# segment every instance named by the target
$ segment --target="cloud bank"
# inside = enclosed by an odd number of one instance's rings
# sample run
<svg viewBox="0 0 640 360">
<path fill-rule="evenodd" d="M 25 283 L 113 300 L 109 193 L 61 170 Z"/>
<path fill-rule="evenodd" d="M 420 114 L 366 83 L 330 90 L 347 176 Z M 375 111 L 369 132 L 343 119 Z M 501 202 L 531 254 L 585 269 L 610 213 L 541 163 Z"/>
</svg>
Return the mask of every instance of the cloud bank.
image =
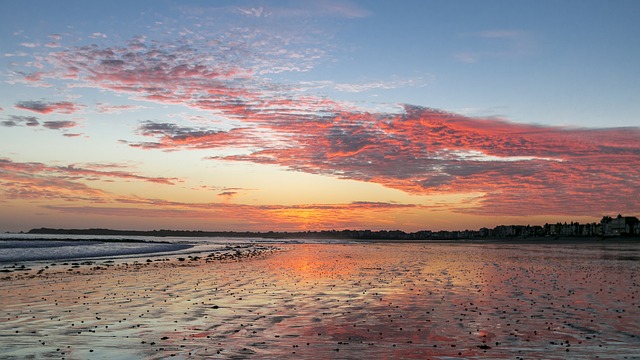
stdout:
<svg viewBox="0 0 640 360">
<path fill-rule="evenodd" d="M 148 150 L 158 149 L 175 151 L 195 149 L 240 148 L 245 150 L 241 155 L 214 155 L 208 159 L 278 165 L 291 170 L 375 183 L 416 195 L 480 194 L 477 200 L 453 210 L 461 212 L 489 215 L 591 215 L 601 213 L 638 211 L 637 195 L 640 191 L 640 129 L 579 129 L 519 124 L 497 119 L 472 118 L 434 109 L 405 105 L 399 113 L 368 112 L 323 97 L 302 95 L 293 86 L 276 83 L 262 76 L 268 66 L 264 61 L 254 62 L 228 56 L 236 44 L 216 40 L 205 53 L 183 41 L 169 43 L 151 42 L 135 39 L 120 47 L 93 45 L 63 49 L 49 57 L 57 79 L 74 82 L 76 86 L 90 87 L 125 94 L 137 100 L 163 104 L 180 105 L 224 117 L 237 126 L 229 130 L 220 130 L 205 125 L 187 126 L 161 121 L 141 122 L 136 133 L 147 141 L 126 141 L 130 146 Z M 52 112 L 72 113 L 79 109 L 73 103 L 19 102 L 16 107 L 44 114 Z M 478 36 L 511 39 L 519 34 L 492 31 Z M 298 71 L 294 65 L 281 71 Z"/>
</svg>

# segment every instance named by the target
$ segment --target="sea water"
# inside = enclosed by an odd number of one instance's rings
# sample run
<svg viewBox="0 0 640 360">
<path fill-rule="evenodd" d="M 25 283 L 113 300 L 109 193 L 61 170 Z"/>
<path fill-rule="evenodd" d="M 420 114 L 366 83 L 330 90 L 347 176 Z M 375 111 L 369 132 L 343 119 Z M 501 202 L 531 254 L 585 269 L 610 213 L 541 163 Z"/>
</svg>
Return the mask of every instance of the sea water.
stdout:
<svg viewBox="0 0 640 360">
<path fill-rule="evenodd" d="M 167 237 L 133 236 L 85 235 L 16 234 L 15 234 L 0 234 L 0 263 L 19 263 L 28 261 L 100 259 L 135 257 L 145 254 L 158 256 L 162 255 L 191 254 L 220 250 L 231 245 L 246 244 L 293 243 L 342 243 L 349 242 L 341 239 L 291 239 L 281 240 L 268 238 L 220 237 Z"/>
</svg>

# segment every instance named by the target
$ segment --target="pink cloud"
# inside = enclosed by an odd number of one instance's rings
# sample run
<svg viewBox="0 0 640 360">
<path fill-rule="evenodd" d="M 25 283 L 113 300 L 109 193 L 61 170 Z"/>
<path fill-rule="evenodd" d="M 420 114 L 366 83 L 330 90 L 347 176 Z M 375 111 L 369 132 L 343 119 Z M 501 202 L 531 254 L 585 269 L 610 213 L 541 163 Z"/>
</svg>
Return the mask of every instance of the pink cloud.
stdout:
<svg viewBox="0 0 640 360">
<path fill-rule="evenodd" d="M 25 75 L 24 78 L 26 80 L 33 83 L 38 83 L 42 81 L 42 76 L 43 78 L 44 73 L 40 71 L 36 72 L 35 72 Z"/>
<path fill-rule="evenodd" d="M 65 114 L 72 114 L 79 111 L 83 106 L 75 103 L 65 101 L 57 102 L 33 101 L 20 101 L 14 106 L 19 109 L 27 110 L 35 112 L 42 114 L 47 114 L 55 112 Z"/>
<path fill-rule="evenodd" d="M 289 87 L 258 78 L 260 72 L 238 60 L 225 62 L 184 45 L 180 47 L 162 46 L 134 40 L 129 46 L 102 48 L 95 45 L 61 51 L 53 57 L 60 67 L 60 78 L 72 71 L 82 79 L 82 85 L 127 93 L 138 99 L 165 104 L 177 104 L 213 113 L 243 123 L 242 127 L 224 131 L 203 127 L 190 127 L 162 122 L 143 122 L 137 133 L 153 140 L 144 142 L 128 142 L 132 146 L 147 149 L 173 150 L 242 147 L 251 151 L 241 155 L 211 157 L 217 160 L 248 162 L 279 165 L 293 170 L 376 183 L 418 195 L 478 193 L 478 200 L 460 207 L 457 211 L 484 214 L 525 215 L 591 215 L 595 213 L 626 212 L 632 213 L 640 211 L 635 194 L 640 193 L 640 182 L 631 180 L 640 178 L 640 129 L 576 129 L 518 124 L 502 120 L 467 117 L 438 110 L 407 105 L 398 113 L 374 113 L 346 107 L 329 99 L 301 95 Z M 510 34 L 490 33 L 485 36 L 504 37 Z M 46 107 L 31 106 L 32 111 L 43 111 Z"/>
<path fill-rule="evenodd" d="M 45 121 L 42 126 L 49 129 L 53 130 L 57 130 L 71 128 L 76 127 L 78 124 L 74 121 Z"/>
<path fill-rule="evenodd" d="M 624 212 L 634 213 L 639 210 L 633 194 L 640 192 L 640 184 L 627 180 L 640 177 L 640 129 L 569 129 L 524 125 L 495 120 L 469 118 L 424 108 L 407 107 L 405 114 L 398 115 L 342 113 L 317 125 L 314 120 L 270 124 L 274 131 L 305 135 L 292 137 L 293 146 L 260 150 L 250 154 L 215 158 L 278 165 L 301 171 L 377 183 L 414 194 L 483 193 L 481 199 L 471 206 L 461 207 L 458 211 L 482 214 L 511 215 L 552 214 L 591 215 L 595 213 Z"/>
</svg>

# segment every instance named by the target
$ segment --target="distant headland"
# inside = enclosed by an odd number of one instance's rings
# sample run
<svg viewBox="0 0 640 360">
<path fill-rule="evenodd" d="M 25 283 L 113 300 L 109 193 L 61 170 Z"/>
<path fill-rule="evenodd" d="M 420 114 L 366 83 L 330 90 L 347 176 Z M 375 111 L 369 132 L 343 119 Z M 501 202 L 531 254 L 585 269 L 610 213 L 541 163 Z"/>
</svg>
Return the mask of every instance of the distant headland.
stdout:
<svg viewBox="0 0 640 360">
<path fill-rule="evenodd" d="M 97 228 L 83 229 L 64 229 L 42 228 L 29 230 L 27 234 L 86 235 L 130 236 L 165 237 L 254 237 L 280 239 L 303 238 L 334 239 L 375 240 L 415 240 L 512 239 L 526 239 L 593 238 L 624 237 L 640 238 L 640 220 L 634 216 L 625 216 L 620 215 L 616 217 L 604 216 L 600 222 L 582 224 L 575 222 L 538 225 L 500 225 L 493 228 L 482 228 L 478 230 L 435 231 L 425 230 L 414 232 L 406 232 L 399 230 L 332 230 L 291 232 L 283 231 L 254 232 L 248 231 L 212 231 L 190 230 L 152 230 L 148 231 L 134 230 L 118 230 Z"/>
</svg>

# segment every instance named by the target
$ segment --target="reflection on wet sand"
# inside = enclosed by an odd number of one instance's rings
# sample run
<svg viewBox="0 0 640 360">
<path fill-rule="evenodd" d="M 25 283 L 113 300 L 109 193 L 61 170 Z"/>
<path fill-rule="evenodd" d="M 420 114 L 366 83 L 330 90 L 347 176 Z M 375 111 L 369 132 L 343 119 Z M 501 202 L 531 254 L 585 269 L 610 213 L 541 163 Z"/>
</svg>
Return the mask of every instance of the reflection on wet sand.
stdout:
<svg viewBox="0 0 640 360">
<path fill-rule="evenodd" d="M 286 244 L 281 251 L 240 260 L 231 258 L 214 261 L 198 259 L 145 262 L 88 268 L 50 270 L 34 276 L 14 276 L 3 279 L 1 290 L 0 358 L 126 359 L 131 358 L 368 358 L 637 358 L 640 345 L 640 284 L 639 280 L 640 262 L 618 258 L 638 254 L 639 245 L 631 243 L 620 249 L 589 245 L 420 244 Z"/>
</svg>

